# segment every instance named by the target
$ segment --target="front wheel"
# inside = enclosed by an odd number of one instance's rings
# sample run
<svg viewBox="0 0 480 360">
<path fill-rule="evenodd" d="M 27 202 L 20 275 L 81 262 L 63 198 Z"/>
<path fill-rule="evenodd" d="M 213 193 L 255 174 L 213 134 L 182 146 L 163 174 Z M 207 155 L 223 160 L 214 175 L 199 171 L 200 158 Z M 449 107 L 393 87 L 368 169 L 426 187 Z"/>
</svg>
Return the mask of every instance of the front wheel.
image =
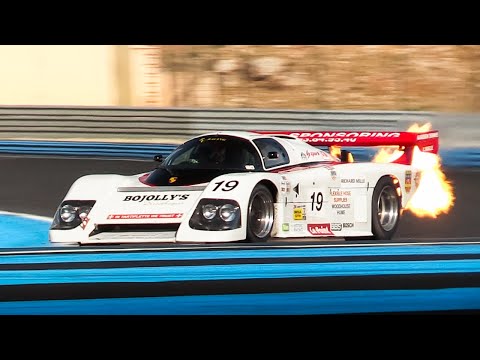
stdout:
<svg viewBox="0 0 480 360">
<path fill-rule="evenodd" d="M 270 237 L 274 222 L 274 203 L 272 194 L 266 186 L 259 183 L 253 190 L 250 197 L 248 205 L 247 224 L 247 229 L 246 240 L 249 242 L 266 242 Z"/>
<path fill-rule="evenodd" d="M 401 199 L 399 195 L 391 177 L 384 177 L 379 180 L 374 189 L 372 200 L 372 232 L 376 240 L 390 240 L 395 233 L 399 224 L 401 205 Z"/>
</svg>

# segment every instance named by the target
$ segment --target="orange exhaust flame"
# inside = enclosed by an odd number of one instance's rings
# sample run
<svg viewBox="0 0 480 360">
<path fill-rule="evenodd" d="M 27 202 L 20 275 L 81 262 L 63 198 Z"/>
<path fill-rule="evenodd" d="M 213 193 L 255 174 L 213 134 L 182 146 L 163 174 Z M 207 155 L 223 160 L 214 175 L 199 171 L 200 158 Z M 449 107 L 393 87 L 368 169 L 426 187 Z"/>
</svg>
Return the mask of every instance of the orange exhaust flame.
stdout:
<svg viewBox="0 0 480 360">
<path fill-rule="evenodd" d="M 374 157 L 372 161 L 378 163 L 387 163 L 395 161 L 403 155 L 403 151 L 399 150 L 398 147 L 384 147 L 379 150 L 379 151 Z"/>
<path fill-rule="evenodd" d="M 415 215 L 419 217 L 430 217 L 434 218 L 443 213 L 448 213 L 455 201 L 453 185 L 447 179 L 441 168 L 441 159 L 438 154 L 422 152 L 418 147 L 414 147 L 412 161 L 412 165 L 421 170 L 421 177 L 414 182 L 418 182 L 416 191 L 406 205 L 405 209 L 410 211 Z M 399 158 L 404 152 L 396 147 L 380 148 L 372 161 L 382 163 L 391 162 Z M 411 132 L 423 132 L 431 130 L 431 124 L 428 123 L 422 126 L 414 124 L 406 131 Z"/>
<path fill-rule="evenodd" d="M 341 156 L 341 147 L 336 145 L 331 145 L 329 149 L 330 150 L 330 154 L 335 157 L 340 158 Z"/>
<path fill-rule="evenodd" d="M 420 182 L 416 191 L 406 206 L 406 209 L 409 210 L 417 216 L 422 217 L 430 217 L 435 218 L 442 213 L 448 213 L 450 209 L 453 205 L 455 200 L 453 187 L 444 174 L 441 169 L 440 157 L 435 154 L 422 152 L 415 146 L 413 157 L 413 165 L 422 170 Z"/>
</svg>

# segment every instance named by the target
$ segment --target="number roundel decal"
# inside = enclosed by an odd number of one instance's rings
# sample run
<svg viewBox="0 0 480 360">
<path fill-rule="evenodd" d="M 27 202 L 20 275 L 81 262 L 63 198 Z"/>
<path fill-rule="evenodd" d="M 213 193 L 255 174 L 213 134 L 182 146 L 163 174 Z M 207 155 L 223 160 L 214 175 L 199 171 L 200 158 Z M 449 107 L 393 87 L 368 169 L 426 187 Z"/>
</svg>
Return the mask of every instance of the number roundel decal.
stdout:
<svg viewBox="0 0 480 360">
<path fill-rule="evenodd" d="M 230 191 L 237 187 L 239 183 L 237 180 L 231 180 L 226 182 L 224 181 L 216 182 L 215 185 L 216 185 L 212 190 L 212 191 L 216 191 L 220 189 L 222 191 Z"/>
</svg>

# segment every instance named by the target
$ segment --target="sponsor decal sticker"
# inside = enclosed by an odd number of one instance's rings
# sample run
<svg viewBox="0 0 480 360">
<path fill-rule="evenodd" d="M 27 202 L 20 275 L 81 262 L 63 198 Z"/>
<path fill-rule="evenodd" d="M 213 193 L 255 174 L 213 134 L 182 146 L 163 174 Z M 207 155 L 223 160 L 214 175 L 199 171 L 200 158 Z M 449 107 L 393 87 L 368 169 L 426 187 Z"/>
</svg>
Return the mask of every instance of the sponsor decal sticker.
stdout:
<svg viewBox="0 0 480 360">
<path fill-rule="evenodd" d="M 308 224 L 307 227 L 309 233 L 315 236 L 329 236 L 334 235 L 331 230 L 330 228 L 330 224 Z"/>
<path fill-rule="evenodd" d="M 332 223 L 331 226 L 331 231 L 341 231 L 342 229 L 342 224 L 340 223 Z"/>
<path fill-rule="evenodd" d="M 405 171 L 405 189 L 408 194 L 411 190 L 412 184 L 412 172 L 410 170 L 406 170 L 408 171 Z"/>
<path fill-rule="evenodd" d="M 420 184 L 421 176 L 421 172 L 419 171 L 417 171 L 414 177 L 414 181 L 416 188 L 418 188 Z"/>
<path fill-rule="evenodd" d="M 181 218 L 183 214 L 181 213 L 169 213 L 165 214 L 114 214 L 108 215 L 107 219 L 111 220 L 116 219 L 164 219 Z"/>
<path fill-rule="evenodd" d="M 336 210 L 336 215 L 346 215 L 345 209 L 351 209 L 351 202 L 350 204 L 352 194 L 351 190 L 330 189 L 329 191 L 331 196 L 332 196 L 332 201 L 331 208 Z"/>
<path fill-rule="evenodd" d="M 329 159 L 329 155 L 322 151 L 310 151 L 308 150 L 304 152 L 301 152 L 301 157 L 303 160 L 307 160 L 311 158 L 316 158 L 320 157 L 323 159 Z"/>
<path fill-rule="evenodd" d="M 147 201 L 163 201 L 182 200 L 186 200 L 189 196 L 189 194 L 165 194 L 161 195 L 145 195 L 127 196 L 122 200 L 125 201 L 129 201 L 142 202 L 146 200 Z"/>
<path fill-rule="evenodd" d="M 301 133 L 290 133 L 290 135 L 294 136 L 304 141 L 310 142 L 327 143 L 355 143 L 358 138 L 398 138 L 402 135 L 397 132 L 318 132 L 314 133 L 308 132 L 303 132 Z"/>
<path fill-rule="evenodd" d="M 170 177 L 168 181 L 169 183 L 173 183 L 177 181 L 178 177 Z"/>
<path fill-rule="evenodd" d="M 304 226 L 305 225 L 301 224 L 296 223 L 298 224 L 293 224 L 293 231 L 296 232 L 303 232 L 304 230 Z"/>
<path fill-rule="evenodd" d="M 438 138 L 438 132 L 432 132 L 434 133 L 421 134 L 417 136 L 417 141 L 419 140 L 423 140 L 431 138 Z"/>
<path fill-rule="evenodd" d="M 214 137 L 210 137 L 206 138 L 202 138 L 199 140 L 201 144 L 202 143 L 206 141 L 226 141 L 226 138 Z"/>
<path fill-rule="evenodd" d="M 350 209 L 350 205 L 352 205 L 348 203 L 346 204 L 332 204 L 332 209 Z"/>
<path fill-rule="evenodd" d="M 305 205 L 301 205 L 301 206 L 294 205 L 294 209 L 293 212 L 294 216 L 294 220 L 306 220 L 306 207 Z"/>
<path fill-rule="evenodd" d="M 281 183 L 281 191 L 284 192 L 289 193 L 291 191 L 291 187 L 290 182 L 286 180 L 282 180 Z"/>
<path fill-rule="evenodd" d="M 379 137 L 386 138 L 392 138 L 392 137 L 396 138 L 400 137 L 400 133 L 396 132 L 318 132 L 314 133 L 308 132 L 304 132 L 300 133 L 291 133 L 290 135 L 301 138 L 317 138 L 328 137 L 351 138 L 359 138 L 357 137 L 366 138 L 375 138 Z"/>
<path fill-rule="evenodd" d="M 287 223 L 283 223 L 282 226 L 282 231 L 287 232 L 289 231 L 289 224 Z"/>
<path fill-rule="evenodd" d="M 330 189 L 330 195 L 333 196 L 351 196 L 351 190 L 340 190 Z"/>
<path fill-rule="evenodd" d="M 88 216 L 84 218 L 80 225 L 80 226 L 82 229 L 83 230 L 85 229 L 89 221 L 90 220 Z"/>
<path fill-rule="evenodd" d="M 354 223 L 343 223 L 343 228 L 352 228 L 354 227 Z"/>
<path fill-rule="evenodd" d="M 361 184 L 365 183 L 365 178 L 349 178 L 347 179 L 341 179 L 341 183 L 352 184 Z"/>
<path fill-rule="evenodd" d="M 336 180 L 337 176 L 337 174 L 335 170 L 331 170 L 331 176 L 332 180 Z"/>
</svg>

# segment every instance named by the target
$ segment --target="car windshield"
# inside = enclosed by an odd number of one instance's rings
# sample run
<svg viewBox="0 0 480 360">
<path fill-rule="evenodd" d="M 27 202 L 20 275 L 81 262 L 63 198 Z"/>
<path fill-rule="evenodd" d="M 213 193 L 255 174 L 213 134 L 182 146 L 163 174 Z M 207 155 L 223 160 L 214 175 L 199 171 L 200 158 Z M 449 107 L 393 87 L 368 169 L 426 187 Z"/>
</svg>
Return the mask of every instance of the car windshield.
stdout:
<svg viewBox="0 0 480 360">
<path fill-rule="evenodd" d="M 212 135 L 193 139 L 180 146 L 171 154 L 165 159 L 164 166 L 168 168 L 183 169 L 230 169 L 247 171 L 258 170 L 262 170 L 261 160 L 259 155 L 254 146 L 247 140 L 230 136 L 216 135 Z"/>
</svg>

